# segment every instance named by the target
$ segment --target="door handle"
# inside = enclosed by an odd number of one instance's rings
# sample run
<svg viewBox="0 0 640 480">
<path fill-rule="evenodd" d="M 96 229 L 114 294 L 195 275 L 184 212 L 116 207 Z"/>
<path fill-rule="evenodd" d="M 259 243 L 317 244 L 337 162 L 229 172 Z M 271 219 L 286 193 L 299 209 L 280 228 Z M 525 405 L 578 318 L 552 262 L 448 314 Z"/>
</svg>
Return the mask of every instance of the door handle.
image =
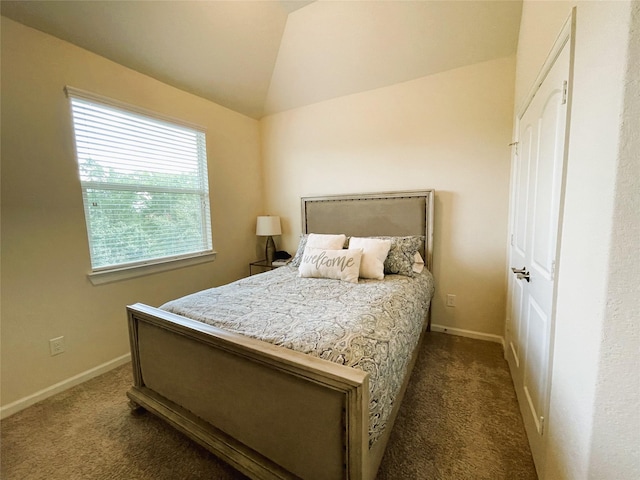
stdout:
<svg viewBox="0 0 640 480">
<path fill-rule="evenodd" d="M 530 272 L 526 271 L 526 267 L 524 267 L 520 269 L 512 267 L 511 269 L 514 274 L 516 274 L 516 278 L 520 280 L 525 280 L 530 283 Z"/>
</svg>

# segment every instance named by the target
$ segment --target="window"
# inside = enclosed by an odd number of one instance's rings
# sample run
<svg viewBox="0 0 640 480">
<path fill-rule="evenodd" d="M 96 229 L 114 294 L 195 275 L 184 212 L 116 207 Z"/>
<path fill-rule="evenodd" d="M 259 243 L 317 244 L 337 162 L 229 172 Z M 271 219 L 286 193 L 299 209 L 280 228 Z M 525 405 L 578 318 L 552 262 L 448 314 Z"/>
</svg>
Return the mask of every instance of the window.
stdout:
<svg viewBox="0 0 640 480">
<path fill-rule="evenodd" d="M 164 119 L 153 114 L 81 91 L 67 87 L 66 91 L 71 103 L 77 158 L 82 189 L 92 268 L 94 273 L 145 265 L 214 253 L 212 249 L 205 132 L 199 128 Z"/>
</svg>

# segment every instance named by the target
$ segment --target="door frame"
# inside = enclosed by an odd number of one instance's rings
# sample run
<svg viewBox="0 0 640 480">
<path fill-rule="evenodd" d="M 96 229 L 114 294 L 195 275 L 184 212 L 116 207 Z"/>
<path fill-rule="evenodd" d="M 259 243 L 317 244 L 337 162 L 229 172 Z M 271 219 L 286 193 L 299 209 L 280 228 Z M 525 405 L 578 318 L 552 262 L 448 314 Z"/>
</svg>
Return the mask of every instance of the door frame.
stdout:
<svg viewBox="0 0 640 480">
<path fill-rule="evenodd" d="M 514 122 L 512 146 L 511 171 L 509 205 L 509 226 L 507 236 L 507 267 L 505 272 L 507 289 L 510 289 L 509 279 L 513 274 L 510 269 L 511 265 L 511 253 L 515 215 L 514 207 L 515 197 L 515 158 L 520 139 L 520 121 L 526 112 L 536 94 L 565 46 L 569 43 L 569 70 L 566 101 L 565 140 L 565 145 L 562 162 L 562 175 L 560 181 L 560 192 L 558 212 L 557 232 L 554 258 L 555 264 L 548 344 L 548 358 L 546 383 L 544 387 L 543 415 L 545 420 L 541 434 L 544 454 L 546 458 L 547 440 L 546 433 L 548 429 L 555 343 L 555 333 L 557 302 L 557 290 L 559 274 L 561 270 L 560 257 L 566 186 L 570 132 L 574 70 L 576 23 L 577 7 L 573 7 L 569 16 L 565 22 L 537 76 L 532 86 L 522 102 L 518 107 Z M 506 303 L 505 342 L 504 356 L 506 360 L 511 349 L 510 340 L 512 336 L 508 333 L 509 321 L 511 314 L 511 292 L 508 290 Z M 540 466 L 536 465 L 538 475 L 541 479 L 545 477 L 544 466 L 546 462 L 542 459 L 542 471 L 539 470 Z M 509 364 L 510 375 L 514 376 Z M 520 407 L 521 416 L 524 408 Z"/>
</svg>

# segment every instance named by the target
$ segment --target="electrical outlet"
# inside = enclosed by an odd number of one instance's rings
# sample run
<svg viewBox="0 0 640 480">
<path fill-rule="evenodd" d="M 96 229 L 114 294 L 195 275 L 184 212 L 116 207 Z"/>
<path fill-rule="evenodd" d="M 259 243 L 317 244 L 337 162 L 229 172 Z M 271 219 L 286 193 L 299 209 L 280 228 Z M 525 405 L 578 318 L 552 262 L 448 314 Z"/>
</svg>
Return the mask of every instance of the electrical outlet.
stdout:
<svg viewBox="0 0 640 480">
<path fill-rule="evenodd" d="M 64 337 L 62 336 L 60 337 L 54 338 L 49 340 L 50 352 L 51 356 L 59 355 L 65 351 L 64 346 Z"/>
<path fill-rule="evenodd" d="M 446 305 L 449 307 L 455 307 L 456 305 L 456 295 L 452 294 L 447 294 L 447 296 Z"/>
</svg>

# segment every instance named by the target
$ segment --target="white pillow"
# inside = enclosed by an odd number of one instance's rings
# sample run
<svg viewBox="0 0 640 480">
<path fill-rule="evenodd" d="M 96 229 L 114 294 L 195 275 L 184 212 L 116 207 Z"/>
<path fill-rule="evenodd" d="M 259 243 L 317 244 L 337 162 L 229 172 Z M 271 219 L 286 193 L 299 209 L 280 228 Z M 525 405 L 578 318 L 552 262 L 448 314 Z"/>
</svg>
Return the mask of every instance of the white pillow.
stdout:
<svg viewBox="0 0 640 480">
<path fill-rule="evenodd" d="M 354 248 L 359 248 L 363 250 L 363 254 L 360 266 L 360 277 L 380 280 L 384 278 L 384 263 L 391 247 L 391 239 L 382 239 L 351 237 L 349 244 L 349 249 Z"/>
<path fill-rule="evenodd" d="M 314 248 L 319 248 L 337 250 L 343 248 L 346 240 L 346 235 L 342 234 L 315 234 L 301 234 L 300 239 L 296 253 L 290 264 L 295 267 L 299 267 L 306 246 L 311 242 L 310 246 Z"/>
<path fill-rule="evenodd" d="M 413 272 L 418 274 L 422 272 L 424 268 L 424 261 L 419 252 L 416 252 L 414 256 L 414 262 L 412 268 Z"/>
<path fill-rule="evenodd" d="M 331 250 L 306 247 L 298 270 L 300 277 L 322 278 L 336 279 L 354 283 L 358 282 L 362 253 L 362 249 L 333 249 Z"/>
<path fill-rule="evenodd" d="M 346 241 L 346 235 L 342 234 L 320 234 L 310 233 L 307 238 L 306 247 L 316 248 L 328 250 L 338 250 L 343 248 Z"/>
</svg>

